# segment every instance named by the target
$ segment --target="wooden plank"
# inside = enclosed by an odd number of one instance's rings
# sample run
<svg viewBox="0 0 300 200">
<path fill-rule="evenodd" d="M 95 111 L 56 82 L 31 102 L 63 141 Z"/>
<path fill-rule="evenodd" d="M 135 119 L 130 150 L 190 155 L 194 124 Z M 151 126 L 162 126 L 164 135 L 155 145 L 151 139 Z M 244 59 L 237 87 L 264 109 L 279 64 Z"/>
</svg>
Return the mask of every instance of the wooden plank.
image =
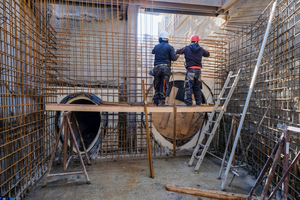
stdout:
<svg viewBox="0 0 300 200">
<path fill-rule="evenodd" d="M 69 129 L 68 131 L 68 126 L 66 122 L 64 123 L 66 124 L 63 124 L 65 128 L 64 129 L 64 142 L 63 140 L 64 144 L 63 145 L 64 147 L 63 152 L 64 150 L 63 155 L 63 171 L 66 171 L 67 167 L 66 169 L 67 157 L 68 142 L 67 144 L 68 140 L 68 133 Z"/>
<path fill-rule="evenodd" d="M 177 186 L 173 184 L 167 184 L 166 187 L 167 190 L 170 191 L 178 192 L 188 194 L 195 195 L 212 198 L 230 200 L 245 200 L 247 197 L 247 195 L 232 193 L 219 191 L 211 190 L 196 188 L 189 187 Z"/>
<path fill-rule="evenodd" d="M 214 106 L 194 106 L 184 107 L 178 106 L 177 108 L 177 112 L 212 112 Z M 218 107 L 218 109 L 222 109 L 222 107 Z"/>
<path fill-rule="evenodd" d="M 109 106 L 78 104 L 46 104 L 46 110 L 51 111 L 66 111 L 87 112 L 144 112 L 144 107 L 142 106 Z M 212 112 L 214 106 L 198 106 L 184 107 L 176 106 L 177 108 L 177 112 Z M 151 106 L 147 106 L 148 113 L 149 112 L 155 112 L 160 113 L 169 112 L 173 112 L 173 107 L 168 106 L 164 107 Z M 217 108 L 221 110 L 221 107 Z"/>
<path fill-rule="evenodd" d="M 172 89 L 169 97 L 167 102 L 169 106 L 173 106 L 175 103 L 175 99 L 178 92 L 178 88 L 176 87 L 172 87 Z M 163 114 L 162 119 L 160 124 L 160 128 L 164 128 L 165 129 L 167 127 L 168 123 L 171 113 L 166 112 L 164 113 Z"/>
<path fill-rule="evenodd" d="M 72 111 L 81 112 L 79 111 L 86 112 L 135 112 L 144 112 L 144 106 L 120 106 L 96 105 L 73 104 L 47 104 L 46 106 L 46 110 L 63 111 Z M 173 108 L 171 107 L 165 107 L 149 106 L 148 108 L 148 112 L 173 112 Z"/>
<path fill-rule="evenodd" d="M 190 113 L 185 113 L 185 115 L 182 128 L 181 130 L 181 134 L 184 135 L 186 135 L 189 130 L 190 126 L 191 126 L 192 118 L 194 114 L 195 113 L 192 113 L 188 112 Z"/>
<path fill-rule="evenodd" d="M 52 174 L 48 174 L 47 177 L 60 176 L 70 175 L 79 174 L 84 174 L 84 171 L 79 171 L 81 172 L 72 172 L 64 173 Z"/>
</svg>

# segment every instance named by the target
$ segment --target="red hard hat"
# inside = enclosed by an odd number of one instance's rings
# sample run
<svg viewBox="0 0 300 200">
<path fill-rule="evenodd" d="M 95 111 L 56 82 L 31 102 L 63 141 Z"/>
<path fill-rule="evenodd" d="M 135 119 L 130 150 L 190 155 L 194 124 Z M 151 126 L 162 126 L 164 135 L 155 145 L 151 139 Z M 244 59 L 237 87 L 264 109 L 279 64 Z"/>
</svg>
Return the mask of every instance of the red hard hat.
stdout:
<svg viewBox="0 0 300 200">
<path fill-rule="evenodd" d="M 199 41 L 199 36 L 195 34 L 195 35 L 192 36 L 190 40 L 192 42 Z"/>
</svg>

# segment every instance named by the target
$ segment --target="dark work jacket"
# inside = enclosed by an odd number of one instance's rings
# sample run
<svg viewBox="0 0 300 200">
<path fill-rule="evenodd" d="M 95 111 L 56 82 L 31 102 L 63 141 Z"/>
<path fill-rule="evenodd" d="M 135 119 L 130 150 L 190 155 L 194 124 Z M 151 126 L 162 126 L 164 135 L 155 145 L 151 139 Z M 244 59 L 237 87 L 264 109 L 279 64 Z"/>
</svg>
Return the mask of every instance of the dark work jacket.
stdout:
<svg viewBox="0 0 300 200">
<path fill-rule="evenodd" d="M 169 45 L 167 41 L 164 41 L 160 40 L 160 44 L 157 44 L 154 48 L 153 47 L 152 54 L 155 54 L 154 66 L 161 64 L 167 64 L 170 68 L 171 64 L 171 61 L 175 61 L 178 59 L 178 55 L 176 55 L 175 50 L 173 47 L 174 46 Z"/>
<path fill-rule="evenodd" d="M 177 50 L 176 53 L 177 54 L 184 54 L 185 56 L 185 62 L 186 60 L 185 67 L 187 68 L 193 66 L 198 66 L 202 67 L 202 57 L 209 57 L 210 55 L 210 53 L 200 46 L 199 45 L 198 43 L 192 43 L 192 44 L 183 48 Z"/>
</svg>

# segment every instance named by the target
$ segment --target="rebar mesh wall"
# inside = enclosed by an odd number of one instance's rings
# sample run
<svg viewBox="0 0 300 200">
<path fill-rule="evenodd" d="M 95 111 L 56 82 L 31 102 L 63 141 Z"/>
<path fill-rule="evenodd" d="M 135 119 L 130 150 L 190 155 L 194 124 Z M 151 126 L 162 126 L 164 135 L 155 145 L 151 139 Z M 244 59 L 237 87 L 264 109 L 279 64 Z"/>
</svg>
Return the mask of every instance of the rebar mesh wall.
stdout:
<svg viewBox="0 0 300 200">
<path fill-rule="evenodd" d="M 50 154 L 52 150 L 51 138 L 54 132 L 54 115 L 50 112 L 46 114 L 44 108 L 45 103 L 53 102 L 53 91 L 49 89 L 47 78 L 48 59 L 47 55 L 51 52 L 47 49 L 52 40 L 52 33 L 46 20 L 42 5 L 39 1 L 24 1 L 6 0 L 0 2 L 0 74 L 1 78 L 0 87 L 0 189 L 0 195 L 19 196 L 23 196 L 27 189 L 43 174 Z"/>
<path fill-rule="evenodd" d="M 106 1 L 81 1 L 49 0 L 45 1 L 5 0 L 0 2 L 0 49 L 1 69 L 0 152 L 0 195 L 23 196 L 33 184 L 45 171 L 47 162 L 51 153 L 57 130 L 56 112 L 45 112 L 45 103 L 58 103 L 63 98 L 71 94 L 93 94 L 112 104 L 138 105 L 142 100 L 141 80 L 145 80 L 147 89 L 149 87 L 148 101 L 152 102 L 153 92 L 151 88 L 153 79 L 148 73 L 153 67 L 154 57 L 151 53 L 153 48 L 158 42 L 157 36 L 137 34 L 138 26 L 150 22 L 142 21 L 138 24 L 138 18 L 139 7 L 145 8 L 149 5 L 147 1 Z M 102 120 L 99 144 L 99 154 L 101 158 L 139 157 L 146 156 L 146 134 L 143 113 L 101 113 Z M 202 72 L 202 77 L 217 78 L 216 70 L 224 61 L 225 53 L 222 40 L 201 40 L 201 45 L 212 53 L 210 58 L 204 60 L 205 67 Z M 152 136 L 151 142 L 154 156 L 166 155 L 171 152 Z M 189 43 L 189 38 L 171 38 L 169 42 L 176 49 L 181 48 Z M 180 60 L 173 63 L 172 72 L 185 72 L 183 56 Z M 151 121 L 150 129 L 154 128 Z"/>
<path fill-rule="evenodd" d="M 142 27 L 142 24 L 147 24 L 151 29 L 153 21 L 143 20 L 137 25 L 138 10 L 137 5 L 147 7 L 147 1 L 144 6 L 140 1 L 132 1 L 132 4 L 128 4 L 123 1 L 116 2 L 106 1 L 102 2 L 96 1 L 85 2 L 81 1 L 56 1 L 50 0 L 47 4 L 49 15 L 49 21 L 56 32 L 56 43 L 52 48 L 54 56 L 51 62 L 52 71 L 50 75 L 51 84 L 57 91 L 57 96 L 64 96 L 73 93 L 91 93 L 99 96 L 102 100 L 117 104 L 124 103 L 134 105 L 142 100 L 141 80 L 145 80 L 146 88 L 151 88 L 153 78 L 148 74 L 153 67 L 154 56 L 151 52 L 153 48 L 158 42 L 157 36 L 149 35 L 137 35 L 138 27 Z M 100 156 L 106 158 L 146 156 L 146 133 L 144 127 L 144 117 L 142 113 L 101 113 L 107 116 L 108 121 L 101 128 Z M 221 62 L 222 47 L 220 42 L 215 40 L 203 40 L 202 45 L 213 53 L 211 58 L 206 60 L 206 67 L 203 71 L 203 76 L 215 78 L 215 63 Z M 182 47 L 189 43 L 188 38 L 171 38 L 169 42 L 177 49 Z M 160 146 L 158 141 L 153 140 L 154 153 L 160 156 L 169 152 Z M 185 71 L 182 57 L 180 60 L 173 63 L 173 71 Z M 153 90 L 149 89 L 148 102 L 152 102 Z M 153 126 L 151 122 L 150 129 Z"/>
<path fill-rule="evenodd" d="M 277 138 L 282 134 L 277 128 L 277 124 L 282 124 L 299 127 L 300 123 L 300 112 L 299 91 L 300 81 L 299 77 L 300 67 L 299 59 L 300 47 L 300 40 L 299 33 L 300 23 L 299 2 L 289 0 L 287 5 L 286 1 L 281 1 L 277 7 L 275 18 L 272 25 L 254 90 L 251 99 L 241 136 L 246 145 L 248 145 L 253 135 L 257 130 L 258 125 L 267 109 L 270 105 L 270 109 L 252 145 L 248 154 L 248 162 L 252 167 L 252 172 L 257 176 L 260 172 L 273 148 Z M 237 113 L 242 113 L 254 69 L 269 17 L 270 7 L 268 7 L 255 23 L 245 27 L 245 23 L 232 25 L 230 28 L 232 37 L 228 40 L 228 50 L 227 61 L 224 65 L 224 71 L 228 71 L 232 70 L 236 72 L 239 68 L 243 68 L 243 73 L 236 90 L 228 106 L 228 112 Z M 292 199 L 300 199 L 300 176 L 299 171 L 300 167 L 299 162 L 290 175 L 289 188 L 289 197 Z M 290 152 L 290 161 L 294 158 L 296 153 L 300 150 L 300 138 L 299 134 L 291 133 Z M 273 180 L 274 185 L 279 181 L 282 174 L 282 159 Z M 220 149 L 225 148 L 225 143 L 222 135 L 220 138 Z M 239 145 L 237 152 L 238 157 L 243 154 Z M 228 127 L 232 118 L 226 117 Z"/>
</svg>

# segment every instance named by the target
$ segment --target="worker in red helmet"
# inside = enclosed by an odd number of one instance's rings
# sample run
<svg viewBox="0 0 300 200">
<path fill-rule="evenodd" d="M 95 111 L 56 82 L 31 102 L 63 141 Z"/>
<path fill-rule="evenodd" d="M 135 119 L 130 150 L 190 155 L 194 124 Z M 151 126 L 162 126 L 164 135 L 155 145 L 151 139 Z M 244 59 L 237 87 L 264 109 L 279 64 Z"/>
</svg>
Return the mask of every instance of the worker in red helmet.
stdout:
<svg viewBox="0 0 300 200">
<path fill-rule="evenodd" d="M 190 40 L 191 44 L 182 48 L 177 50 L 175 54 L 184 54 L 185 56 L 185 66 L 187 70 L 185 78 L 185 89 L 184 104 L 181 104 L 181 106 L 192 106 L 192 95 L 194 92 L 194 96 L 196 101 L 196 105 L 201 105 L 202 103 L 202 95 L 201 91 L 202 87 L 201 79 L 202 59 L 202 57 L 209 57 L 210 53 L 203 48 L 204 47 L 199 46 L 199 36 L 197 35 L 193 35 Z"/>
<path fill-rule="evenodd" d="M 151 54 L 155 54 L 154 61 L 154 68 L 151 72 L 150 74 L 154 76 L 154 83 L 155 93 L 153 98 L 154 102 L 157 106 L 164 106 L 166 105 L 165 100 L 168 89 L 169 82 L 169 78 L 171 74 L 171 69 L 170 69 L 172 61 L 176 61 L 180 55 L 176 55 L 174 47 L 169 44 L 168 43 L 169 36 L 168 32 L 164 31 L 160 33 L 159 38 L 159 44 L 157 44 L 153 49 Z"/>
</svg>

